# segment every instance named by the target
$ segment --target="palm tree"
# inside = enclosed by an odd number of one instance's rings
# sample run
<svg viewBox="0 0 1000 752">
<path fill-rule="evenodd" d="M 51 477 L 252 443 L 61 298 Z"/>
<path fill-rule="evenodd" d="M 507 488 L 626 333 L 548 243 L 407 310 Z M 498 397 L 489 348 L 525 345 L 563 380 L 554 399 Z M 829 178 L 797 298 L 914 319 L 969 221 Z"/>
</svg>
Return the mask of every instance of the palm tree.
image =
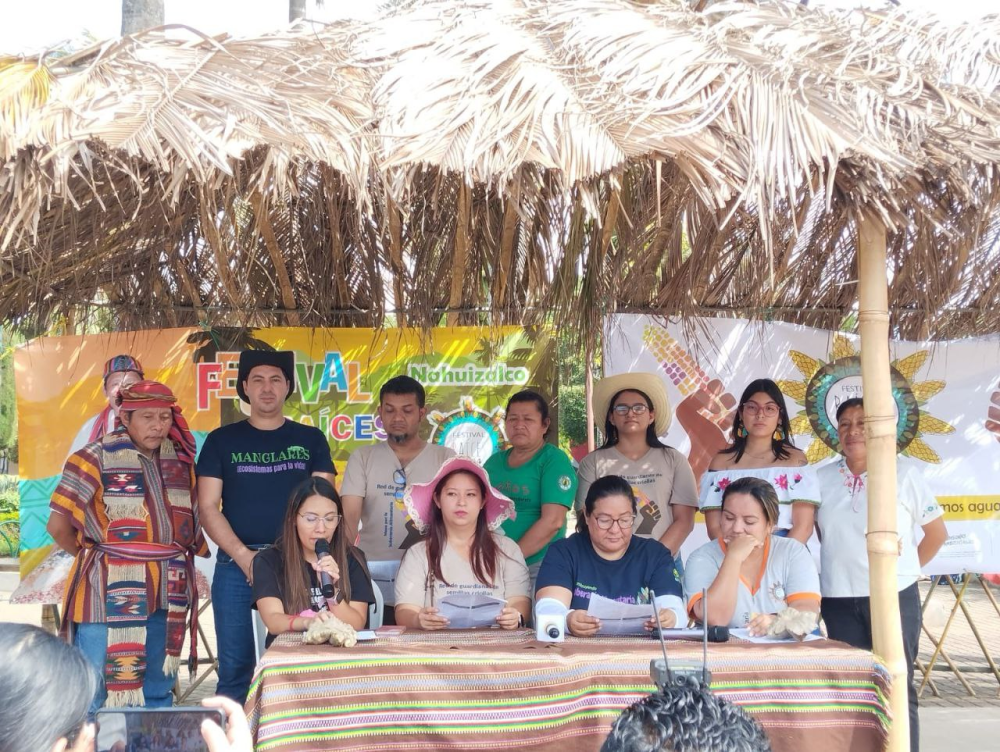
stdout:
<svg viewBox="0 0 1000 752">
<path fill-rule="evenodd" d="M 150 28 L 164 25 L 164 0 L 122 0 L 122 20 L 121 35 L 125 35 L 135 33 Z"/>
</svg>

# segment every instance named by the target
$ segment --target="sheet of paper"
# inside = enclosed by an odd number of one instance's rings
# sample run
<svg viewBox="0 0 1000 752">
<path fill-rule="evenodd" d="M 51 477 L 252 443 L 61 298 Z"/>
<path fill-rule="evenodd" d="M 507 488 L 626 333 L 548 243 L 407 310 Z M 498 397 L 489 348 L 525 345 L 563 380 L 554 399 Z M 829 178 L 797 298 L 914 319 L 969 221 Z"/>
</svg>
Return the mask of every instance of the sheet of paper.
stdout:
<svg viewBox="0 0 1000 752">
<path fill-rule="evenodd" d="M 356 632 L 356 636 L 358 641 L 368 641 L 372 640 L 377 639 L 378 635 L 376 634 L 374 630 L 361 630 Z"/>
<path fill-rule="evenodd" d="M 595 594 L 590 597 L 587 613 L 601 621 L 600 634 L 624 635 L 633 634 L 648 634 L 644 627 L 645 623 L 653 617 L 653 606 L 649 604 L 626 604 Z"/>
<path fill-rule="evenodd" d="M 799 642 L 793 637 L 783 637 L 751 636 L 746 628 L 730 629 L 730 635 L 753 643 L 770 644 L 786 644 Z M 809 634 L 804 639 L 805 642 L 824 639 L 821 635 Z"/>
<path fill-rule="evenodd" d="M 481 594 L 465 593 L 456 593 L 445 596 L 437 605 L 440 614 L 449 620 L 449 628 L 456 629 L 466 629 L 492 626 L 496 624 L 496 619 L 505 605 L 505 600 Z"/>
</svg>

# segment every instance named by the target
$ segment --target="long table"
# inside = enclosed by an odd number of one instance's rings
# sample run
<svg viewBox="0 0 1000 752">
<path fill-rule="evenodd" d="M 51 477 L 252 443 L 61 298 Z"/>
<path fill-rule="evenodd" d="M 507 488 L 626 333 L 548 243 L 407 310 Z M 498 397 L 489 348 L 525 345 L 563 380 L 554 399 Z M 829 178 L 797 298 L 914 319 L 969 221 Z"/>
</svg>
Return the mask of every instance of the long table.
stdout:
<svg viewBox="0 0 1000 752">
<path fill-rule="evenodd" d="M 565 643 L 540 643 L 531 632 L 484 631 L 408 632 L 398 637 L 360 643 L 351 649 L 303 645 L 297 635 L 280 635 L 259 662 L 246 706 L 257 750 L 473 750 L 514 748 L 536 750 L 599 750 L 609 728 L 622 709 L 653 691 L 648 663 L 661 655 L 659 642 L 641 637 L 568 638 Z M 871 654 L 828 640 L 792 645 L 712 644 L 708 656 L 713 692 L 743 707 L 763 725 L 776 752 L 807 750 L 878 750 L 884 747 L 888 724 L 888 672 Z M 701 662 L 701 644 L 675 641 L 667 645 L 672 663 Z"/>
</svg>

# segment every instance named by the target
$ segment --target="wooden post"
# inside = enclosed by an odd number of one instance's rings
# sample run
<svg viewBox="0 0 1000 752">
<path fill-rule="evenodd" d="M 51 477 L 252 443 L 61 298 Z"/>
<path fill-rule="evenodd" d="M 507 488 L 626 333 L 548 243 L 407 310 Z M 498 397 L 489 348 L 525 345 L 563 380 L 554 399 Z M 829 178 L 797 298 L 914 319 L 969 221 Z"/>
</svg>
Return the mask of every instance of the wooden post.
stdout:
<svg viewBox="0 0 1000 752">
<path fill-rule="evenodd" d="M 861 363 L 866 422 L 868 488 L 868 526 L 867 545 L 870 574 L 871 616 L 874 651 L 885 664 L 892 678 L 890 705 L 893 717 L 887 749 L 891 752 L 909 751 L 907 669 L 903 647 L 898 595 L 897 565 L 898 553 L 896 463 L 896 419 L 891 391 L 889 348 L 889 326 L 885 228 L 878 219 L 863 215 L 859 221 L 859 316 L 861 339 Z"/>
</svg>

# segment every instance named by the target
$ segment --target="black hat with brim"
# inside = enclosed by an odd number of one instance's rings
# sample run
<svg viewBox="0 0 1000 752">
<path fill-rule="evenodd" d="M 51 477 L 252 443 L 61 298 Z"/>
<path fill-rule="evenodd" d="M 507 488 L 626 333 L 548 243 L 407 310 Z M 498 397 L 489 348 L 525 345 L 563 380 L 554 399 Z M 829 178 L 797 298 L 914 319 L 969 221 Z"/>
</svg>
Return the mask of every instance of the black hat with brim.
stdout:
<svg viewBox="0 0 1000 752">
<path fill-rule="evenodd" d="M 243 350 L 240 354 L 238 370 L 238 377 L 236 387 L 239 397 L 245 402 L 249 402 L 243 383 L 248 379 L 253 368 L 260 366 L 270 366 L 278 368 L 282 371 L 289 383 L 289 390 L 285 400 L 295 389 L 295 379 L 294 366 L 295 360 L 293 351 Z"/>
</svg>

